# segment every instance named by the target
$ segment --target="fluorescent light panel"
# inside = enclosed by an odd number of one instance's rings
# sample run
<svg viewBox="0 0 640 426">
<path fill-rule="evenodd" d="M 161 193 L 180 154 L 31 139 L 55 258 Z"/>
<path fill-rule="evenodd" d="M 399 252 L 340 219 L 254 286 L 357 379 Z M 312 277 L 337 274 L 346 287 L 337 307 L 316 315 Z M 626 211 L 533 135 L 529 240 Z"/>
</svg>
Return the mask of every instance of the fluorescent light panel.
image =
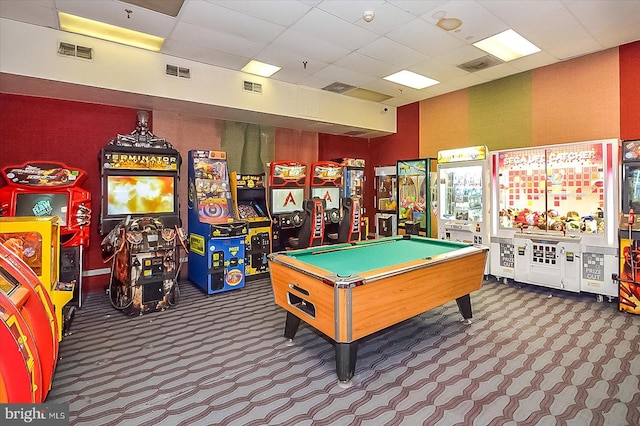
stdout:
<svg viewBox="0 0 640 426">
<path fill-rule="evenodd" d="M 272 65 L 253 60 L 252 60 L 244 66 L 241 70 L 244 72 L 265 77 L 270 77 L 282 68 Z"/>
<path fill-rule="evenodd" d="M 473 45 L 506 62 L 535 53 L 539 52 L 540 49 L 511 29 L 472 44 Z"/>
<path fill-rule="evenodd" d="M 153 51 L 160 51 L 164 42 L 163 38 L 96 21 L 61 12 L 58 13 L 61 30 L 110 41 L 135 47 Z"/>
<path fill-rule="evenodd" d="M 409 87 L 416 89 L 421 89 L 432 86 L 439 83 L 439 81 L 414 73 L 410 71 L 404 70 L 391 75 L 384 77 L 384 79 L 390 81 Z"/>
</svg>

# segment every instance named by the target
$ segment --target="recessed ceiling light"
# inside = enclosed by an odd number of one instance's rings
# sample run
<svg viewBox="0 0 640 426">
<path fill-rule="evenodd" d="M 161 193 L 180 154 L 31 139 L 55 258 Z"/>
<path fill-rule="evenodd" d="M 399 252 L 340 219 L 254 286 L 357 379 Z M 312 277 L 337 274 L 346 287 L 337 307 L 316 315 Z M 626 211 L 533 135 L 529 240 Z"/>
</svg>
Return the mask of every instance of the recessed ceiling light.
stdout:
<svg viewBox="0 0 640 426">
<path fill-rule="evenodd" d="M 416 89 L 421 89 L 432 86 L 439 83 L 439 81 L 417 74 L 407 70 L 403 70 L 391 75 L 384 77 L 384 79 L 390 81 L 403 85 Z"/>
<path fill-rule="evenodd" d="M 163 38 L 140 32 L 135 31 L 96 21 L 61 12 L 58 12 L 61 30 L 119 43 L 152 51 L 159 51 L 162 47 L 164 40 Z"/>
<path fill-rule="evenodd" d="M 540 49 L 514 31 L 510 29 L 475 43 L 473 45 L 506 62 L 515 59 L 535 53 L 539 52 Z"/>
<path fill-rule="evenodd" d="M 253 60 L 252 60 L 244 66 L 241 70 L 244 72 L 257 75 L 264 77 L 269 77 L 271 76 L 281 69 L 281 67 L 276 66 L 268 64 Z"/>
</svg>

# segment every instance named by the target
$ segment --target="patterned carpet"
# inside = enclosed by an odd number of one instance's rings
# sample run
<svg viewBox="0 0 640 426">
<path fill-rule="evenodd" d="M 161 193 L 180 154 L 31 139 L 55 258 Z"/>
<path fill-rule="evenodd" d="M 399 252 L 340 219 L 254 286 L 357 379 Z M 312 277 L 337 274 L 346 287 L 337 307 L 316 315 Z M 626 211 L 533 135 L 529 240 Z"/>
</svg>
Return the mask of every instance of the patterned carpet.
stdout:
<svg viewBox="0 0 640 426">
<path fill-rule="evenodd" d="M 104 293 L 91 294 L 77 313 L 70 332 L 61 343 L 60 358 L 47 403 L 69 403 L 71 425 L 489 425 L 640 425 L 640 317 L 617 311 L 617 303 L 599 302 L 592 296 L 512 283 L 488 281 L 472 296 L 474 323 L 463 324 L 454 301 L 361 340 L 352 388 L 344 389 L 337 385 L 333 345 L 303 322 L 292 347 L 283 338 L 285 311 L 275 304 L 268 279 L 248 283 L 243 289 L 207 296 L 188 282 L 181 283 L 182 300 L 169 310 L 131 318 L 113 309 Z"/>
</svg>

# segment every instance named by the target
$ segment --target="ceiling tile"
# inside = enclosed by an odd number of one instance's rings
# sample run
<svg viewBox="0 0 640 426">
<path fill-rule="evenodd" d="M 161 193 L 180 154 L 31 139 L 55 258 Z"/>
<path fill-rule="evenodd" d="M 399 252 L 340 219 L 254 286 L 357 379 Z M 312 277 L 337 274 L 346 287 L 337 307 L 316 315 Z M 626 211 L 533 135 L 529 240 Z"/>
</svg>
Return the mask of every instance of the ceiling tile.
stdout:
<svg viewBox="0 0 640 426">
<path fill-rule="evenodd" d="M 402 45 L 385 37 L 381 37 L 358 50 L 358 52 L 375 59 L 386 62 L 395 66 L 397 71 L 403 69 L 424 61 L 429 57 L 415 50 Z"/>
<path fill-rule="evenodd" d="M 172 38 L 179 41 L 220 51 L 238 55 L 251 57 L 258 53 L 265 45 L 230 34 L 226 34 L 200 27 L 184 22 L 179 22 L 172 34 Z"/>
<path fill-rule="evenodd" d="M 347 55 L 350 51 L 342 47 L 337 46 L 299 32 L 288 29 L 273 41 L 273 45 L 283 49 L 289 49 L 302 55 L 322 61 L 327 63 L 331 63 Z"/>
<path fill-rule="evenodd" d="M 420 18 L 413 20 L 409 23 L 400 27 L 386 35 L 389 39 L 427 55 L 431 57 L 436 56 L 456 48 L 463 46 L 465 43 L 442 29 Z"/>
<path fill-rule="evenodd" d="M 287 27 L 293 24 L 311 9 L 312 5 L 308 5 L 302 2 L 287 0 L 268 0 L 270 1 L 258 0 L 241 1 L 235 0 L 228 0 L 224 1 L 215 1 L 217 5 L 263 20 Z"/>
</svg>

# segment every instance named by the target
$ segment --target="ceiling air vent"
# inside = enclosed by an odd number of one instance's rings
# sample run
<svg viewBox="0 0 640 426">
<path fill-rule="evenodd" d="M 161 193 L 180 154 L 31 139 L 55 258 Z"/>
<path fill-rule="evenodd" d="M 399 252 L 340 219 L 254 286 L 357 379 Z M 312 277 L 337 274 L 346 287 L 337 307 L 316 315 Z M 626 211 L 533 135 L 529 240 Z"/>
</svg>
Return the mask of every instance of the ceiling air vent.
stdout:
<svg viewBox="0 0 640 426">
<path fill-rule="evenodd" d="M 348 84 L 337 82 L 335 82 L 331 84 L 322 88 L 322 90 L 324 90 L 340 94 L 344 94 L 344 93 L 354 89 L 357 87 Z"/>
<path fill-rule="evenodd" d="M 92 52 L 92 48 L 87 47 L 83 46 L 79 46 L 71 43 L 63 42 L 59 42 L 58 50 L 58 54 L 63 56 L 78 57 L 78 58 L 91 60 L 93 56 Z"/>
<path fill-rule="evenodd" d="M 471 73 L 485 69 L 505 62 L 491 55 L 487 55 L 482 57 L 475 59 L 459 65 L 457 67 Z"/>
<path fill-rule="evenodd" d="M 243 90 L 249 92 L 262 94 L 263 93 L 262 88 L 262 84 L 248 81 L 245 80 L 243 83 Z"/>
<path fill-rule="evenodd" d="M 174 65 L 167 64 L 166 67 L 166 74 L 169 75 L 184 78 L 190 79 L 190 69 L 176 66 Z"/>
</svg>

